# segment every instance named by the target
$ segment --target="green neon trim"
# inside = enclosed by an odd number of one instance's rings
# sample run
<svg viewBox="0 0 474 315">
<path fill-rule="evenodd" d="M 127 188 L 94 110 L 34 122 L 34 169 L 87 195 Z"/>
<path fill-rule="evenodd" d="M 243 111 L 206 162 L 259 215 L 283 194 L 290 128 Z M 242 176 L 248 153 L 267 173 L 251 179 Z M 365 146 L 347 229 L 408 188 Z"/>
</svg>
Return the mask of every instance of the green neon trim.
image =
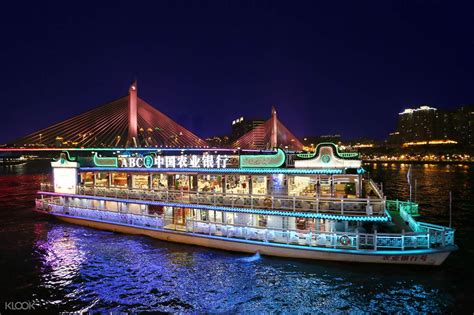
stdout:
<svg viewBox="0 0 474 315">
<path fill-rule="evenodd" d="M 135 172 L 142 172 L 145 170 L 149 172 L 161 172 L 196 173 L 228 174 L 226 173 L 239 174 L 243 173 L 246 174 L 342 174 L 345 172 L 341 169 L 303 169 L 305 168 L 297 169 L 275 168 L 248 168 L 244 169 L 240 168 L 231 168 L 227 169 L 221 168 L 151 168 L 130 168 L 108 167 L 81 167 L 80 171 L 112 171 Z"/>
<path fill-rule="evenodd" d="M 98 157 L 96 152 L 93 157 L 93 161 L 95 166 L 100 167 L 118 167 L 118 159 L 115 157 Z"/>
<path fill-rule="evenodd" d="M 318 143 L 314 152 L 305 153 L 301 153 L 297 154 L 297 157 L 305 159 L 314 158 L 319 152 L 321 146 L 331 146 L 335 148 L 335 152 L 337 157 L 344 159 L 353 158 L 359 157 L 359 153 L 355 152 L 341 152 L 340 153 L 339 148 L 336 144 L 329 142 Z"/>
<path fill-rule="evenodd" d="M 359 153 L 355 152 L 338 152 L 338 154 L 342 157 L 347 158 L 358 157 L 359 155 Z"/>
<path fill-rule="evenodd" d="M 67 161 L 71 162 L 75 162 L 76 161 L 76 157 L 71 157 L 69 151 L 63 151 L 60 153 L 64 153 L 67 157 Z M 52 160 L 55 162 L 56 162 L 62 159 L 61 158 L 60 156 L 59 158 L 55 159 Z M 62 162 L 61 162 L 62 164 L 64 163 Z"/>
<path fill-rule="evenodd" d="M 306 153 L 297 153 L 297 157 L 303 158 L 305 159 L 314 158 L 316 155 L 316 151 L 312 152 Z"/>
<path fill-rule="evenodd" d="M 332 146 L 335 148 L 336 156 L 338 156 L 340 158 L 349 158 L 358 157 L 359 155 L 359 153 L 355 152 L 340 152 L 339 149 L 338 145 L 335 144 L 331 142 L 322 142 L 324 143 L 319 143 L 316 148 L 315 153 L 319 153 L 320 147 L 323 146 Z"/>
<path fill-rule="evenodd" d="M 276 154 L 270 155 L 262 155 L 264 154 L 256 155 L 240 155 L 240 168 L 277 168 L 281 166 L 285 163 L 286 157 L 285 153 L 282 149 L 278 148 Z"/>
<path fill-rule="evenodd" d="M 148 155 L 144 157 L 144 165 L 146 168 L 150 168 L 152 167 L 154 163 L 154 158 L 150 155 Z"/>
<path fill-rule="evenodd" d="M 64 151 L 64 152 L 67 156 L 68 161 L 76 161 L 76 157 L 71 157 L 69 151 Z"/>
</svg>

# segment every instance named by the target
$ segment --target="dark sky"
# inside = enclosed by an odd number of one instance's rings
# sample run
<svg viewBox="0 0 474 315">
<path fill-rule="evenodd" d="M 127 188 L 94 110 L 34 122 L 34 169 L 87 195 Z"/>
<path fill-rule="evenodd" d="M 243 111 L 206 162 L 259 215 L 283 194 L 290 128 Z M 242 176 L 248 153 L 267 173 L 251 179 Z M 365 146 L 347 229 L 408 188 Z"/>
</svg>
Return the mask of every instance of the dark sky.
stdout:
<svg viewBox="0 0 474 315">
<path fill-rule="evenodd" d="M 230 132 L 231 120 L 242 115 L 249 117 L 269 117 L 272 104 L 276 106 L 281 120 L 298 136 L 339 133 L 345 138 L 366 136 L 382 139 L 395 128 L 397 113 L 407 107 L 425 104 L 443 108 L 451 108 L 474 102 L 474 2 L 444 1 L 254 1 L 246 2 L 217 0 L 209 2 L 167 1 L 63 1 L 54 3 L 43 1 L 7 1 L 2 4 L 0 23 L 2 44 L 0 49 L 2 109 L 0 143 L 6 142 L 125 95 L 132 80 L 137 77 L 139 96 L 202 137 Z"/>
</svg>

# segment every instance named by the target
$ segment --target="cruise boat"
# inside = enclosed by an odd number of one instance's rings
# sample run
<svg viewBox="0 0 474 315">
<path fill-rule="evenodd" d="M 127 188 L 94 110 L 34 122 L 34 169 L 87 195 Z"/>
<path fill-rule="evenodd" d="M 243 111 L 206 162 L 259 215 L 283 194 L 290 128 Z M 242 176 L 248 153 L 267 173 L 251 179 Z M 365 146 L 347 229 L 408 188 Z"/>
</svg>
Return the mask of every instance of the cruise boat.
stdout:
<svg viewBox="0 0 474 315">
<path fill-rule="evenodd" d="M 417 221 L 418 205 L 410 201 L 387 200 L 380 186 L 372 181 L 364 169 L 357 152 L 342 152 L 336 144 L 322 143 L 311 153 L 286 152 L 281 150 L 183 149 L 179 148 L 87 149 L 62 152 L 60 157 L 52 162 L 52 183 L 43 183 L 36 199 L 36 209 L 67 222 L 115 232 L 145 235 L 167 241 L 238 252 L 294 258 L 368 263 L 439 265 L 457 248 L 454 242 L 454 229 Z"/>
</svg>

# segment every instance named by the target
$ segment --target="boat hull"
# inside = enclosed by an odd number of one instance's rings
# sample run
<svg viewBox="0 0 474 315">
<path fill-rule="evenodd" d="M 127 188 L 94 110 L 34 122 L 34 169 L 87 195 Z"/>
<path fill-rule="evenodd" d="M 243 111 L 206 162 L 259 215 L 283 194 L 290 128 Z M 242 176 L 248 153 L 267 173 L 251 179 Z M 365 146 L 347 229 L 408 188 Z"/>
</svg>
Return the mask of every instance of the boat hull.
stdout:
<svg viewBox="0 0 474 315">
<path fill-rule="evenodd" d="M 80 218 L 62 214 L 47 213 L 61 220 L 69 223 L 76 224 L 98 229 L 128 234 L 143 235 L 165 241 L 199 246 L 230 251 L 255 254 L 254 253 L 258 252 L 263 255 L 290 258 L 333 261 L 367 263 L 401 264 L 422 265 L 438 265 L 442 264 L 452 251 L 457 250 L 456 246 L 440 249 L 427 249 L 396 251 L 387 251 L 349 250 L 329 248 L 311 247 L 273 243 L 267 243 L 242 239 L 230 238 L 169 230 L 134 226 L 126 224 L 107 222 L 90 219 Z"/>
</svg>

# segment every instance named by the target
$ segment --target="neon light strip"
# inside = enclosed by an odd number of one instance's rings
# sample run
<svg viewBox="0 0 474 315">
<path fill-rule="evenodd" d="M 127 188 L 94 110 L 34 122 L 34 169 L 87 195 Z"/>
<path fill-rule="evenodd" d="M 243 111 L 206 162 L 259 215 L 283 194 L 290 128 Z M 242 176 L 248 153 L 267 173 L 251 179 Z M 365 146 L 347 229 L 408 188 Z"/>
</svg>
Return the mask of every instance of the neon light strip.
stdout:
<svg viewBox="0 0 474 315">
<path fill-rule="evenodd" d="M 71 161 L 75 162 L 77 158 L 75 157 L 72 158 L 70 155 L 71 154 L 67 151 L 65 151 L 61 153 L 65 153 L 67 157 L 68 162 L 69 161 Z M 60 160 L 60 158 L 59 158 L 55 159 L 52 160 L 55 162 Z"/>
<path fill-rule="evenodd" d="M 455 245 L 451 245 L 440 248 L 419 249 L 397 250 L 376 250 L 378 251 L 358 249 L 360 250 L 334 248 L 320 247 L 314 247 L 291 244 L 283 244 L 274 242 L 270 243 L 266 243 L 262 241 L 232 238 L 188 232 L 181 232 L 176 230 L 172 230 L 152 227 L 142 226 L 100 219 L 83 217 L 52 212 L 51 215 L 61 217 L 65 217 L 89 221 L 106 223 L 108 224 L 124 226 L 145 230 L 158 231 L 166 233 L 175 234 L 186 235 L 194 237 L 206 238 L 239 243 L 245 243 L 262 246 L 277 247 L 299 249 L 309 251 L 320 251 L 340 253 L 344 254 L 365 255 L 377 256 L 390 255 L 422 255 L 454 251 L 459 248 Z"/>
<path fill-rule="evenodd" d="M 117 157 L 98 157 L 96 152 L 93 157 L 93 161 L 96 166 L 101 167 L 118 167 L 118 161 Z"/>
<path fill-rule="evenodd" d="M 180 232 L 180 231 L 136 225 L 92 218 L 83 217 L 52 212 L 51 215 L 55 216 L 72 218 L 89 221 L 100 222 L 115 225 L 125 226 L 145 230 L 158 231 L 166 233 L 175 234 L 186 235 L 194 237 L 213 239 L 232 242 L 243 243 L 262 246 L 298 249 L 309 251 L 322 251 L 346 254 L 378 256 L 391 255 L 422 255 L 454 251 L 458 249 L 457 245 L 452 245 L 440 248 L 419 249 L 397 250 L 376 250 L 378 251 L 358 249 L 360 250 L 334 248 L 318 247 L 314 246 L 314 247 L 291 244 L 283 244 L 274 242 L 270 243 L 266 243 L 262 241 L 232 238 L 188 232 Z"/>
<path fill-rule="evenodd" d="M 172 206 L 172 207 L 189 208 L 207 210 L 215 210 L 227 212 L 232 212 L 252 214 L 267 215 L 290 217 L 302 217 L 306 218 L 329 219 L 339 220 L 356 221 L 384 222 L 388 222 L 388 217 L 384 216 L 379 217 L 369 216 L 350 216 L 316 213 L 312 213 L 288 211 L 266 210 L 262 210 L 242 208 L 228 207 L 204 205 L 200 205 L 180 203 L 166 202 L 151 201 L 127 199 L 108 197 L 100 197 L 85 195 L 68 194 L 39 191 L 38 194 L 52 196 L 72 197 L 81 199 L 98 200 L 147 205 Z"/>
<path fill-rule="evenodd" d="M 117 148 L 0 148 L 0 152 L 3 151 L 9 152 L 22 151 L 86 151 L 130 151 L 163 152 L 169 151 L 173 152 L 178 151 L 198 151 L 209 152 L 213 151 L 224 152 L 253 152 L 270 153 L 274 153 L 274 150 L 243 149 L 239 150 L 235 149 L 209 148 L 189 148 L 191 147 L 183 148 L 164 148 L 160 147 L 146 148 L 122 147 Z"/>
<path fill-rule="evenodd" d="M 285 161 L 286 157 L 285 152 L 278 147 L 277 153 L 273 155 L 244 155 L 240 156 L 240 167 L 243 168 L 264 167 L 273 168 L 277 168 L 283 165 Z M 251 164 L 256 162 L 260 163 L 261 160 L 264 164 Z"/>
<path fill-rule="evenodd" d="M 358 157 L 359 155 L 359 153 L 351 152 L 338 152 L 338 154 L 342 157 L 349 158 L 354 157 Z"/>
<path fill-rule="evenodd" d="M 336 156 L 343 159 L 345 158 L 349 158 L 358 157 L 360 153 L 354 152 L 341 152 L 340 153 L 339 148 L 336 144 L 329 142 L 322 142 L 324 143 L 319 143 L 316 147 L 314 152 L 309 153 L 297 154 L 298 157 L 303 158 L 311 158 L 315 157 L 318 152 L 319 155 L 319 150 L 321 146 L 333 146 L 335 149 Z"/>
<path fill-rule="evenodd" d="M 226 173 L 233 173 L 266 174 L 342 174 L 345 172 L 341 169 L 274 169 L 256 168 L 242 169 L 230 168 L 226 169 L 220 168 L 153 168 L 127 168 L 105 167 L 81 167 L 79 171 L 110 171 L 133 172 L 159 172 L 182 173 L 190 172 L 191 173 L 215 173 L 219 174 Z"/>
<path fill-rule="evenodd" d="M 314 158 L 316 155 L 316 151 L 312 152 L 306 153 L 298 153 L 297 156 L 298 157 L 307 159 L 312 158 Z"/>
</svg>

